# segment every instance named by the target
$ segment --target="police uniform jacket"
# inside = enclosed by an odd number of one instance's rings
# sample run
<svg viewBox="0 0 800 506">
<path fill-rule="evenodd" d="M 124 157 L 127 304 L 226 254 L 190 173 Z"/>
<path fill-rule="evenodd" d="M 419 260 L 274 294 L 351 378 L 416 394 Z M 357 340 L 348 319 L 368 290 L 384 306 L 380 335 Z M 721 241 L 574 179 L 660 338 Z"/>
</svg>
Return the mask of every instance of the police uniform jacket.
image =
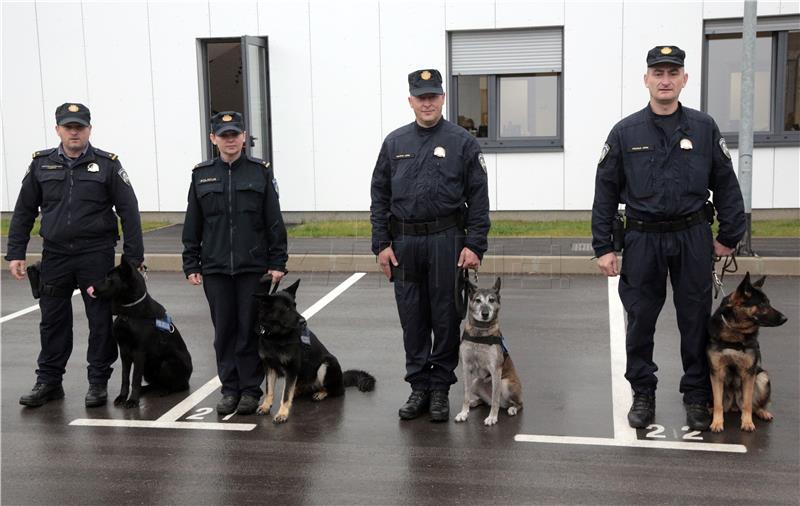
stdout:
<svg viewBox="0 0 800 506">
<path fill-rule="evenodd" d="M 192 273 L 215 274 L 223 273 L 231 275 L 248 272 L 264 272 L 268 269 L 275 270 L 284 270 L 288 258 L 286 231 L 280 209 L 276 183 L 269 163 L 243 154 L 230 165 L 218 157 L 198 164 L 193 170 L 183 231 L 183 270 L 187 276 Z"/>
<path fill-rule="evenodd" d="M 391 132 L 383 142 L 373 174 L 371 188 L 372 251 L 377 254 L 392 242 L 389 224 L 390 215 L 399 221 L 414 222 L 431 221 L 458 213 L 463 213 L 463 225 L 466 230 L 465 245 L 481 258 L 488 247 L 487 236 L 490 226 L 487 175 L 479 144 L 467 130 L 442 118 L 434 127 L 424 128 L 414 122 Z"/>
<path fill-rule="evenodd" d="M 647 222 L 671 221 L 701 210 L 712 191 L 719 222 L 718 242 L 728 247 L 735 247 L 744 234 L 746 225 L 742 195 L 724 139 L 712 117 L 705 113 L 679 105 L 678 129 L 670 136 L 665 135 L 655 123 L 655 115 L 649 106 L 623 119 L 613 127 L 604 146 L 597 169 L 592 221 L 593 247 L 598 257 L 612 251 L 612 221 L 620 202 L 626 205 L 626 217 Z"/>
<path fill-rule="evenodd" d="M 56 148 L 35 152 L 27 173 L 23 179 L 9 231 L 7 260 L 24 260 L 31 228 L 41 208 L 40 234 L 43 238 L 43 249 L 58 254 L 75 255 L 114 247 L 119 239 L 117 215 L 121 218 L 124 240 L 123 255 L 137 265 L 143 262 L 144 251 L 138 203 L 128 177 L 116 155 L 96 148 L 89 144 L 84 154 L 74 161 L 61 156 Z"/>
</svg>

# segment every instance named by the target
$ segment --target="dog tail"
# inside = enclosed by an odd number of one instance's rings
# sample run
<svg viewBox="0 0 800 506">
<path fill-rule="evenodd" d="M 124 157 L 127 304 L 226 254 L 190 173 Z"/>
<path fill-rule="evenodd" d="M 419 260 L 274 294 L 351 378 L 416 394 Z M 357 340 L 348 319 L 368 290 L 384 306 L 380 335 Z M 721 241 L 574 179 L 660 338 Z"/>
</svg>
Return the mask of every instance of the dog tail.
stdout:
<svg viewBox="0 0 800 506">
<path fill-rule="evenodd" d="M 366 392 L 371 391 L 374 389 L 376 381 L 372 375 L 362 370 L 348 370 L 343 373 L 343 382 L 345 387 L 357 386 L 359 391 Z"/>
</svg>

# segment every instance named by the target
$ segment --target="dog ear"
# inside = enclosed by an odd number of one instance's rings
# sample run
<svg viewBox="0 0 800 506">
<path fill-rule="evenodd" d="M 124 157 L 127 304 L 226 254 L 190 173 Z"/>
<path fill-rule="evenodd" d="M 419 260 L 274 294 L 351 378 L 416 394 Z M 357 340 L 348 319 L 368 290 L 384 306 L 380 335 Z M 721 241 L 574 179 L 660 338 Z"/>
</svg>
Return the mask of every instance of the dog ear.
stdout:
<svg viewBox="0 0 800 506">
<path fill-rule="evenodd" d="M 762 276 L 762 277 L 751 285 L 755 288 L 761 289 L 762 288 L 766 278 L 766 276 Z"/>
<path fill-rule="evenodd" d="M 744 279 L 740 282 L 732 299 L 736 298 L 737 299 L 750 297 L 752 285 L 751 284 L 749 270 L 745 275 Z"/>
<path fill-rule="evenodd" d="M 493 286 L 493 290 L 497 293 L 499 294 L 501 286 L 501 278 L 498 276 Z"/>
<path fill-rule="evenodd" d="M 294 283 L 284 290 L 285 291 L 292 295 L 292 297 L 296 298 L 296 292 L 300 283 L 300 279 L 299 279 L 294 282 Z"/>
<path fill-rule="evenodd" d="M 467 294 L 468 298 L 472 296 L 473 293 L 478 289 L 477 285 L 474 284 L 468 275 L 465 279 L 466 279 L 466 286 Z"/>
</svg>

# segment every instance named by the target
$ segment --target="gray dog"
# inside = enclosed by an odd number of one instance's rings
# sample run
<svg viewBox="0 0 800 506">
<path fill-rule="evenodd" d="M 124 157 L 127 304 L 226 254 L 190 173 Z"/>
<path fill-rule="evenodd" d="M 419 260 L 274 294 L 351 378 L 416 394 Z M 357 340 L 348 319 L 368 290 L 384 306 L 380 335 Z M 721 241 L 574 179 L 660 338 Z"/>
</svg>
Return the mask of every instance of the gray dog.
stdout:
<svg viewBox="0 0 800 506">
<path fill-rule="evenodd" d="M 460 347 L 460 357 L 465 388 L 465 395 L 462 410 L 455 417 L 455 422 L 462 422 L 467 420 L 470 408 L 485 402 L 491 406 L 489 416 L 484 419 L 484 424 L 490 426 L 497 423 L 500 408 L 507 408 L 508 416 L 514 416 L 522 406 L 522 386 L 512 361 L 504 344 L 499 324 L 501 279 L 498 277 L 492 289 L 479 289 L 470 281 L 468 287 L 469 295 L 468 318 L 464 330 Z"/>
</svg>

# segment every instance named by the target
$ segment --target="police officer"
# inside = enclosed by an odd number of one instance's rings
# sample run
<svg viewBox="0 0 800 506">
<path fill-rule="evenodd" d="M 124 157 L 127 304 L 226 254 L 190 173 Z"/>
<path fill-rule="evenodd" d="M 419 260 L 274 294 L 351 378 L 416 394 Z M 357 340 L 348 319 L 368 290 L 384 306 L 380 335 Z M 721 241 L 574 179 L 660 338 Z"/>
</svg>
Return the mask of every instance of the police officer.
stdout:
<svg viewBox="0 0 800 506">
<path fill-rule="evenodd" d="M 183 231 L 183 270 L 192 285 L 203 285 L 215 330 L 214 345 L 223 398 L 216 406 L 218 414 L 253 414 L 258 406 L 264 374 L 252 325 L 255 316 L 253 295 L 264 273 L 269 273 L 276 284 L 284 275 L 287 258 L 287 236 L 279 205 L 277 184 L 270 163 L 243 154 L 243 147 L 247 138 L 242 115 L 233 111 L 223 111 L 211 117 L 211 142 L 219 149 L 219 156 L 198 164 L 193 170 Z"/>
<path fill-rule="evenodd" d="M 403 333 L 406 362 L 406 381 L 411 384 L 412 394 L 398 412 L 401 419 L 414 419 L 429 409 L 431 421 L 446 421 L 449 417 L 448 390 L 456 380 L 454 372 L 458 362 L 460 316 L 456 313 L 454 289 L 457 268 L 477 268 L 487 247 L 487 234 L 490 227 L 486 167 L 477 141 L 464 129 L 444 119 L 441 114 L 445 98 L 440 73 L 434 69 L 422 69 L 408 75 L 410 96 L 408 100 L 417 120 L 390 133 L 383 142 L 373 174 L 371 185 L 372 248 L 385 275 L 394 282 L 395 295 Z"/>
<path fill-rule="evenodd" d="M 682 106 L 678 99 L 688 77 L 684 70 L 685 52 L 676 46 L 657 46 L 648 52 L 644 83 L 651 95 L 648 106 L 622 120 L 613 127 L 603 148 L 597 170 L 592 220 L 593 245 L 600 271 L 609 277 L 620 274 L 612 240 L 612 224 L 620 202 L 626 204 L 625 260 L 622 265 L 619 294 L 627 314 L 627 366 L 625 375 L 633 389 L 633 402 L 627 418 L 632 427 L 643 428 L 652 422 L 655 413 L 656 365 L 652 359 L 655 324 L 666 297 L 666 279 L 669 274 L 681 337 L 681 354 L 684 374 L 680 382 L 689 427 L 693 430 L 706 430 L 711 422 L 707 407 L 710 396 L 709 371 L 705 350 L 708 337 L 706 329 L 711 303 L 713 255 L 723 256 L 731 253 L 746 231 L 742 195 L 732 166 L 730 154 L 714 120 L 705 113 Z M 715 210 L 706 202 L 711 191 L 719 222 L 719 233 L 713 240 L 710 225 Z"/>
<path fill-rule="evenodd" d="M 25 278 L 27 246 L 34 221 L 41 209 L 40 235 L 44 238 L 39 284 L 41 319 L 40 329 L 41 349 L 38 359 L 37 380 L 31 392 L 21 397 L 20 404 L 36 408 L 51 400 L 64 398 L 62 379 L 73 345 L 71 296 L 74 288 L 80 288 L 89 325 L 88 349 L 87 353 L 89 389 L 85 399 L 86 408 L 101 406 L 107 402 L 107 382 L 118 354 L 112 334 L 111 302 L 89 297 L 85 288 L 103 277 L 114 267 L 114 248 L 119 239 L 117 215 L 121 218 L 124 238 L 123 260 L 138 266 L 142 264 L 144 252 L 138 203 L 127 174 L 116 155 L 90 145 L 90 111 L 84 104 L 66 103 L 56 109 L 56 133 L 62 141 L 58 147 L 35 152 L 23 180 L 9 229 L 7 258 L 12 275 L 19 280 Z"/>
</svg>

